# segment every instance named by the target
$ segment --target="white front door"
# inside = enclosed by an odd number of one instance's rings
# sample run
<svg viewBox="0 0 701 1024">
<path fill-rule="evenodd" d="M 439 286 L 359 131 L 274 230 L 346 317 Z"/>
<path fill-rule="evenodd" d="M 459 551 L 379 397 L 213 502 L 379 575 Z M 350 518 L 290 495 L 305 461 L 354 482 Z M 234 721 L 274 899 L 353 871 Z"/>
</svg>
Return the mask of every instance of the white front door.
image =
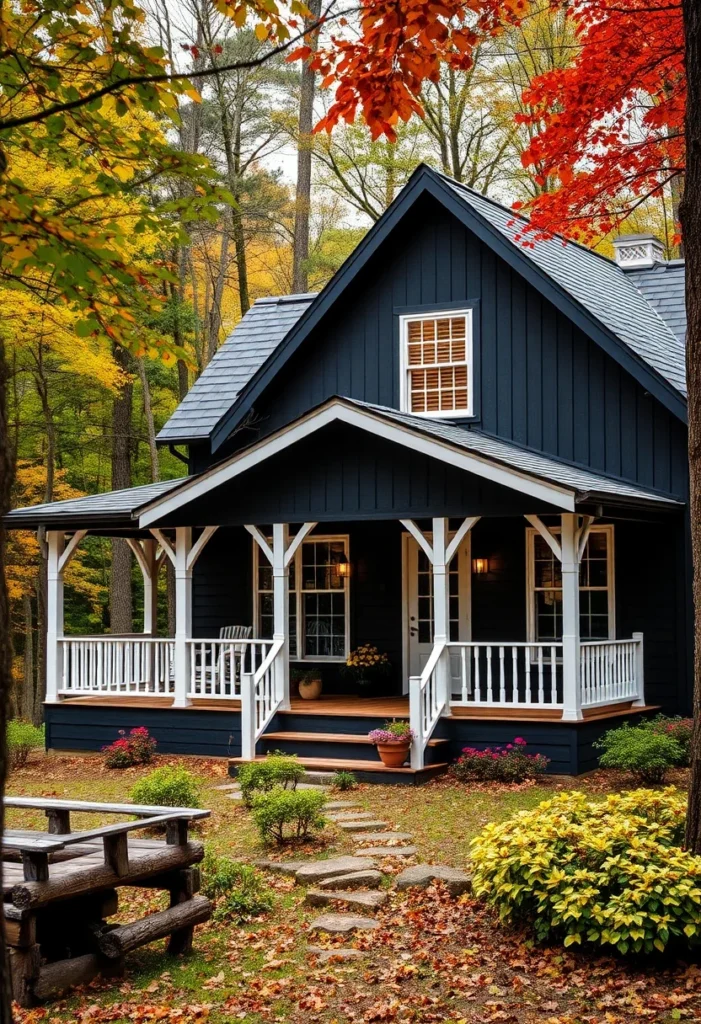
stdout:
<svg viewBox="0 0 701 1024">
<path fill-rule="evenodd" d="M 404 616 L 405 654 L 403 692 L 408 692 L 408 676 L 420 675 L 431 653 L 433 646 L 433 581 L 432 566 L 425 553 L 411 535 L 404 533 L 404 595 L 403 612 Z M 449 569 L 450 621 L 450 640 L 455 641 L 467 641 L 471 638 L 470 607 L 471 563 L 470 558 L 470 534 L 468 533 L 452 560 Z M 451 657 L 452 692 L 459 694 L 461 690 L 460 655 L 454 653 Z"/>
</svg>

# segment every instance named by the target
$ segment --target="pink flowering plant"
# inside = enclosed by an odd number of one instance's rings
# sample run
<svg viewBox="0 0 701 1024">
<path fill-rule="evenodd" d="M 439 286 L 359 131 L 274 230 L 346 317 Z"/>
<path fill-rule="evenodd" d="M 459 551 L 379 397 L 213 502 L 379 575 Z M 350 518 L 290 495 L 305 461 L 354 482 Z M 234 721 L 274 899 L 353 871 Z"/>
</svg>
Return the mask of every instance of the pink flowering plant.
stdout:
<svg viewBox="0 0 701 1024">
<path fill-rule="evenodd" d="M 415 735 L 406 721 L 391 720 L 386 722 L 383 729 L 376 729 L 369 732 L 368 737 L 371 743 L 376 744 L 400 744 L 411 743 Z"/>
<path fill-rule="evenodd" d="M 475 781 L 490 781 L 508 783 L 518 783 L 533 779 L 544 772 L 549 762 L 548 758 L 541 754 L 531 754 L 526 752 L 527 741 L 521 737 L 516 737 L 513 742 L 502 746 L 491 747 L 481 750 L 471 747 L 464 748 L 461 755 L 451 768 L 451 775 L 460 782 Z"/>
<path fill-rule="evenodd" d="M 127 734 L 125 730 L 119 730 L 119 738 L 109 745 L 102 748 L 105 755 L 105 765 L 109 768 L 127 768 L 139 764 L 147 764 L 151 761 L 158 742 L 150 736 L 147 727 L 138 727 L 133 729 Z"/>
</svg>

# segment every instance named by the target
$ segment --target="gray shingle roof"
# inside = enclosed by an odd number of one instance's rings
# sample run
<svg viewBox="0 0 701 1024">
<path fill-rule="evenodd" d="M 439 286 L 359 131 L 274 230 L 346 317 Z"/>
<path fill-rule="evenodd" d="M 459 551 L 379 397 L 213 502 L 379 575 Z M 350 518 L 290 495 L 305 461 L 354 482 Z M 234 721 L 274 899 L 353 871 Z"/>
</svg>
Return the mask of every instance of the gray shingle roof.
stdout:
<svg viewBox="0 0 701 1024">
<path fill-rule="evenodd" d="M 12 528 L 31 528 L 41 525 L 66 523 L 79 528 L 83 525 L 105 521 L 124 524 L 129 523 L 135 510 L 172 490 L 183 483 L 185 478 L 171 480 L 50 503 L 15 509 L 9 512 L 4 521 Z"/>
<path fill-rule="evenodd" d="M 547 481 L 575 490 L 580 501 L 586 495 L 647 501 L 669 504 L 673 499 L 614 478 L 608 477 L 521 447 L 477 430 L 461 427 L 444 420 L 436 420 L 404 413 L 388 408 L 358 401 L 345 399 L 348 403 L 377 413 L 386 418 L 470 452 Z"/>
<path fill-rule="evenodd" d="M 208 438 L 220 420 L 235 402 L 240 392 L 310 305 L 315 294 L 307 294 L 258 299 L 223 344 L 158 435 L 159 442 L 173 443 Z"/>
<path fill-rule="evenodd" d="M 516 238 L 526 223 L 509 209 L 442 175 L 445 183 L 465 202 L 519 247 L 523 253 L 682 394 L 686 396 L 685 354 L 684 344 L 662 317 L 662 310 L 658 310 L 656 304 L 648 302 L 633 280 L 631 272 L 625 272 L 614 262 L 577 244 L 556 237 L 535 242 L 532 247 L 525 248 Z"/>
<path fill-rule="evenodd" d="M 683 260 L 677 260 L 665 263 L 657 263 L 651 268 L 625 271 L 626 277 L 632 281 L 645 298 L 649 304 L 653 306 L 675 334 L 678 339 L 685 341 L 687 325 L 685 298 L 685 265 Z"/>
</svg>

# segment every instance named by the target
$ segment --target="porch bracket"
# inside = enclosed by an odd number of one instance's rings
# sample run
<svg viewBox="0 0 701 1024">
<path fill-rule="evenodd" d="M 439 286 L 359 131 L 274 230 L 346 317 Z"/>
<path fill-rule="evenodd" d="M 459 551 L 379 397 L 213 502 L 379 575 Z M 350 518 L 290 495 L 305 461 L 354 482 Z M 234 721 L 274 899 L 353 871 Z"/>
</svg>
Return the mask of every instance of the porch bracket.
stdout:
<svg viewBox="0 0 701 1024">
<path fill-rule="evenodd" d="M 249 532 L 271 565 L 272 566 L 274 561 L 273 552 L 265 537 L 256 525 L 245 525 L 245 529 Z"/>
<path fill-rule="evenodd" d="M 537 515 L 525 515 L 524 517 L 546 542 L 561 563 L 563 559 L 562 548 L 561 544 L 548 528 Z"/>
<path fill-rule="evenodd" d="M 75 554 L 79 545 L 88 532 L 88 530 L 78 530 L 72 536 L 70 540 L 64 549 L 58 561 L 58 571 L 62 573 Z"/>
<path fill-rule="evenodd" d="M 434 564 L 434 555 L 433 548 L 423 533 L 414 521 L 409 519 L 400 519 L 400 523 L 414 538 L 425 553 L 431 564 Z"/>
<path fill-rule="evenodd" d="M 187 559 L 187 569 L 192 570 L 200 555 L 211 538 L 219 528 L 218 526 L 207 526 L 203 531 L 189 552 Z"/>
<path fill-rule="evenodd" d="M 577 560 L 580 564 L 584 553 L 591 529 L 596 517 L 588 515 L 582 517 L 581 525 L 576 535 L 577 553 Z"/>
<path fill-rule="evenodd" d="M 155 528 L 151 528 L 150 532 L 156 539 L 160 545 L 162 550 L 162 554 L 165 554 L 170 560 L 174 567 L 176 567 L 176 554 L 175 549 L 169 540 L 165 537 L 160 529 Z"/>
<path fill-rule="evenodd" d="M 157 627 L 157 579 L 159 570 L 162 564 L 156 553 L 157 541 L 153 539 L 138 540 L 134 538 L 126 538 L 126 542 L 134 554 L 142 572 L 144 591 L 144 602 L 143 633 L 147 636 L 155 636 Z"/>
<path fill-rule="evenodd" d="M 458 549 L 460 544 L 466 536 L 481 518 L 480 516 L 474 516 L 465 518 L 448 545 L 445 557 L 446 565 L 449 565 Z"/>
</svg>

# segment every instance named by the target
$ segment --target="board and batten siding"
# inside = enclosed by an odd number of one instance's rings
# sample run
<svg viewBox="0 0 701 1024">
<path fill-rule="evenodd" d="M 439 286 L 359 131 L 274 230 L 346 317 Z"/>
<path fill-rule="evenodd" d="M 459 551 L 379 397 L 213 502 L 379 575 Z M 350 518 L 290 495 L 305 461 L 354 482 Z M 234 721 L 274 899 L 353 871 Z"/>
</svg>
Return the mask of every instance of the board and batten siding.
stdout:
<svg viewBox="0 0 701 1024">
<path fill-rule="evenodd" d="M 610 357 L 435 201 L 425 196 L 379 250 L 257 404 L 255 410 L 260 435 L 274 431 L 335 394 L 396 408 L 399 404 L 399 351 L 397 329 L 399 311 L 444 303 L 448 305 L 475 301 L 480 342 L 476 425 L 488 432 L 585 466 L 681 496 L 687 491 L 686 429 Z M 255 437 L 248 429 L 236 434 L 229 445 L 217 452 L 217 460 Z M 200 470 L 214 459 L 200 448 L 193 449 L 194 465 Z"/>
</svg>

